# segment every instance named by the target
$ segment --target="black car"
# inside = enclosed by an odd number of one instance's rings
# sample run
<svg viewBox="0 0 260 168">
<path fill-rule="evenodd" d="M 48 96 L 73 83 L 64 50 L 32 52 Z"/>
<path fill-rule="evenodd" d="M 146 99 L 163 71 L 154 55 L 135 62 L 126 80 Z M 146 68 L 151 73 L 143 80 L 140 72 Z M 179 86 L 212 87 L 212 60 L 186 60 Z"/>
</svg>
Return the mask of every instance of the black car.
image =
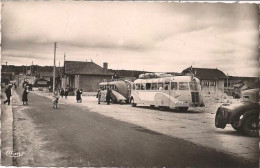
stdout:
<svg viewBox="0 0 260 168">
<path fill-rule="evenodd" d="M 217 110 L 215 118 L 215 127 L 220 128 L 224 129 L 225 128 L 227 124 L 231 124 L 232 127 L 236 130 L 249 136 L 251 136 L 255 137 L 259 136 L 259 113 L 260 109 L 259 98 L 259 89 L 249 89 L 251 90 L 246 90 L 242 92 L 242 97 L 240 102 L 239 103 L 231 104 L 224 104 L 220 106 Z"/>
</svg>

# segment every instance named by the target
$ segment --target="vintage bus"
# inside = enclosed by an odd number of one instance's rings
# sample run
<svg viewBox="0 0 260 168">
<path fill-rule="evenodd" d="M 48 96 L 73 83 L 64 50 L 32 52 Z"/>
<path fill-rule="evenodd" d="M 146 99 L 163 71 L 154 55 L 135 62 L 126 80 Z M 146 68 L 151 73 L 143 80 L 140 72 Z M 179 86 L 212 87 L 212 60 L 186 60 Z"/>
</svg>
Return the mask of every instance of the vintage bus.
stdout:
<svg viewBox="0 0 260 168">
<path fill-rule="evenodd" d="M 163 110 L 167 108 L 173 108 L 177 109 L 181 111 L 187 111 L 189 107 L 194 106 L 204 106 L 203 99 L 202 101 L 201 87 L 199 79 L 195 77 L 189 76 L 172 76 L 166 75 L 165 77 L 153 78 L 142 79 L 138 79 L 134 81 L 133 89 L 131 93 L 131 100 L 132 106 L 141 105 L 149 105 L 153 107 L 155 106 Z"/>
<path fill-rule="evenodd" d="M 120 103 L 124 102 L 126 103 L 130 103 L 131 93 L 131 91 L 133 86 L 133 82 L 127 80 L 119 79 L 115 79 L 110 81 L 100 83 L 99 86 L 99 88 L 101 92 L 101 101 L 106 101 L 106 96 L 107 88 L 109 88 L 112 92 L 112 96 L 111 94 L 112 100 L 110 100 L 114 103 Z"/>
</svg>

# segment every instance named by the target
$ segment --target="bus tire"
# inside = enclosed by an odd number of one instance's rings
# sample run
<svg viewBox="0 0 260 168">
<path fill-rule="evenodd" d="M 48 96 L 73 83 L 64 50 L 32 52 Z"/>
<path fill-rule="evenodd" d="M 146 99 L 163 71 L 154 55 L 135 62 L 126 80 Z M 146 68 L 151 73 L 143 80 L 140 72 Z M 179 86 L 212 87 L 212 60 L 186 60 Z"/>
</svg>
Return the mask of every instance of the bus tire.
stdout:
<svg viewBox="0 0 260 168">
<path fill-rule="evenodd" d="M 178 107 L 178 110 L 181 112 L 187 112 L 189 107 Z"/>
<path fill-rule="evenodd" d="M 130 104 L 133 106 L 131 107 L 136 107 L 137 104 L 135 103 Z"/>
<path fill-rule="evenodd" d="M 163 106 L 159 106 L 159 110 L 164 111 L 166 110 L 166 107 Z"/>
<path fill-rule="evenodd" d="M 150 107 L 155 107 L 155 105 L 150 105 Z"/>
</svg>

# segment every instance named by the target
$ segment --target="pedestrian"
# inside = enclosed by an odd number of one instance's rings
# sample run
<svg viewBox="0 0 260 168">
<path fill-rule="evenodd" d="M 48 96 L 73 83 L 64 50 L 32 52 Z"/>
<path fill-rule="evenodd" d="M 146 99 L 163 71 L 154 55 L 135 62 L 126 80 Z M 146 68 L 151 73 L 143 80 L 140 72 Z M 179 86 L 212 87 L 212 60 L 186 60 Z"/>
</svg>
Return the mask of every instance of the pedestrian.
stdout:
<svg viewBox="0 0 260 168">
<path fill-rule="evenodd" d="M 80 90 L 81 98 L 80 96 L 81 100 L 80 98 L 80 103 L 82 103 L 82 99 L 83 91 L 81 88 Z"/>
<path fill-rule="evenodd" d="M 67 88 L 66 88 L 64 93 L 65 99 L 67 99 L 68 93 L 69 93 Z"/>
<path fill-rule="evenodd" d="M 54 98 L 53 102 L 57 102 L 55 103 L 58 104 L 59 96 L 60 98 L 58 91 L 56 89 L 53 94 L 53 98 Z"/>
<path fill-rule="evenodd" d="M 98 104 L 100 104 L 101 92 L 101 90 L 99 89 L 96 96 L 98 99 Z"/>
<path fill-rule="evenodd" d="M 111 96 L 111 91 L 108 87 L 107 90 L 106 98 L 107 104 L 108 106 L 110 104 Z"/>
<path fill-rule="evenodd" d="M 28 104 L 28 92 L 29 94 L 28 88 L 25 88 L 23 92 L 22 97 L 23 105 L 29 105 Z M 26 103 L 27 104 L 25 104 L 25 103 Z"/>
<path fill-rule="evenodd" d="M 4 104 L 8 103 L 9 106 L 10 104 L 10 98 L 12 95 L 11 94 L 11 90 L 12 86 L 9 85 L 5 91 L 7 99 L 7 100 L 4 101 Z"/>
<path fill-rule="evenodd" d="M 82 98 L 81 100 L 81 98 L 82 90 L 78 89 L 76 93 L 76 97 L 77 103 L 81 103 Z"/>
<path fill-rule="evenodd" d="M 61 89 L 60 95 L 63 99 L 63 97 L 65 93 L 64 94 L 64 89 L 62 87 Z"/>
</svg>

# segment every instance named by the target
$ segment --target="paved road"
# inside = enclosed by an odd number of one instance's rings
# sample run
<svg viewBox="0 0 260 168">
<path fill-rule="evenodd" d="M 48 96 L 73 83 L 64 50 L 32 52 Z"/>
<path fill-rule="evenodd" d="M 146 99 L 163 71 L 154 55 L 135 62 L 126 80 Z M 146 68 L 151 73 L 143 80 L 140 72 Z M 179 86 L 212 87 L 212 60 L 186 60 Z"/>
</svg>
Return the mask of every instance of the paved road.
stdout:
<svg viewBox="0 0 260 168">
<path fill-rule="evenodd" d="M 66 165 L 58 165 L 61 166 L 155 166 L 178 167 L 249 167 L 258 167 L 256 166 L 223 153 L 195 145 L 184 140 L 170 137 L 151 131 L 135 125 L 120 121 L 94 113 L 89 112 L 88 109 L 79 108 L 74 105 L 60 104 L 57 110 L 52 108 L 50 99 L 30 93 L 29 102 L 30 109 L 25 112 L 33 121 L 40 133 L 40 135 L 44 140 L 46 145 L 42 145 L 42 150 L 48 150 L 50 153 L 54 151 L 60 154 L 60 159 L 67 160 Z M 17 93 L 21 96 L 22 91 L 17 89 Z M 44 165 L 33 165 L 36 166 L 46 166 Z"/>
</svg>

